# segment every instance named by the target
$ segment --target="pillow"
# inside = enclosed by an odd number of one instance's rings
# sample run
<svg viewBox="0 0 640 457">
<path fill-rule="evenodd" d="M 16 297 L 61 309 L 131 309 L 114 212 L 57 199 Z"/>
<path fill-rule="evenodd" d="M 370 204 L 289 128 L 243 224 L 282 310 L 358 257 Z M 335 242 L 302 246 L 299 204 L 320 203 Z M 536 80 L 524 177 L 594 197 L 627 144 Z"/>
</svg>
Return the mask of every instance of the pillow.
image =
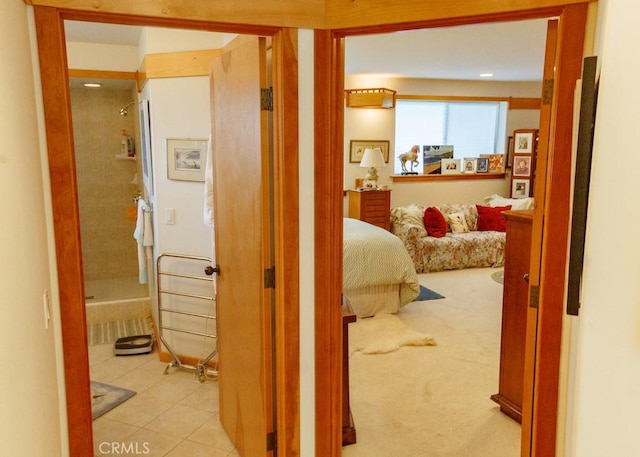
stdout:
<svg viewBox="0 0 640 457">
<path fill-rule="evenodd" d="M 424 219 L 424 225 L 427 231 L 428 235 L 437 238 L 444 237 L 447 232 L 447 224 L 444 217 L 440 211 L 435 207 L 428 207 L 424 212 L 423 221 Z"/>
<path fill-rule="evenodd" d="M 469 232 L 469 230 L 465 217 L 463 213 L 459 212 L 460 213 L 452 213 L 447 215 L 448 221 L 450 226 L 453 233 L 465 233 Z"/>
<path fill-rule="evenodd" d="M 397 224 L 405 225 L 406 224 L 415 225 L 418 229 L 418 238 L 426 237 L 428 234 L 423 222 L 424 209 L 416 204 L 412 204 L 405 207 L 399 207 L 393 210 L 397 219 Z"/>
<path fill-rule="evenodd" d="M 516 210 L 522 210 L 533 209 L 534 199 L 531 197 L 517 199 L 515 198 L 506 198 L 495 194 L 484 198 L 485 203 L 492 207 L 495 207 L 511 205 L 511 209 Z"/>
<path fill-rule="evenodd" d="M 496 207 L 476 205 L 478 213 L 478 231 L 493 231 L 506 232 L 506 220 L 502 215 L 503 211 L 512 209 L 511 205 Z"/>
</svg>

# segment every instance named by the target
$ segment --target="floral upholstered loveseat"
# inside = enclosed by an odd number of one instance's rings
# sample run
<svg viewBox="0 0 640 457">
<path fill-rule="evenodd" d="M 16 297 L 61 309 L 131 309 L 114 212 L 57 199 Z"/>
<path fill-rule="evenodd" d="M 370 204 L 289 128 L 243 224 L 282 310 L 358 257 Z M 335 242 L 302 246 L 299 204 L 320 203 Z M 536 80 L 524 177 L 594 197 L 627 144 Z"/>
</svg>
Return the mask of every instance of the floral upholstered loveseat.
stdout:
<svg viewBox="0 0 640 457">
<path fill-rule="evenodd" d="M 511 208 L 510 206 L 494 207 L 471 204 L 448 204 L 429 207 L 417 204 L 393 208 L 391 212 L 391 231 L 402 240 L 414 264 L 417 273 L 433 272 L 474 267 L 501 267 L 504 263 L 506 232 L 506 223 L 500 212 Z M 424 218 L 427 207 L 431 216 L 435 215 L 439 222 L 434 229 L 432 219 Z M 479 222 L 479 210 L 483 219 Z"/>
</svg>

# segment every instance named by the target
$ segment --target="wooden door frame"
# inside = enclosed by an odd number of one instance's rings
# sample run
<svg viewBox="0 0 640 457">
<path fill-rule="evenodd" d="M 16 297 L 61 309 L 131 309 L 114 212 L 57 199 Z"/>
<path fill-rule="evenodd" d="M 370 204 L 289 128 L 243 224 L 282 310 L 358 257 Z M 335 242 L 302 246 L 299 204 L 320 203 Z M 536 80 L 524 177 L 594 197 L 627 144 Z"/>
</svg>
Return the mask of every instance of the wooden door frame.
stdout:
<svg viewBox="0 0 640 457">
<path fill-rule="evenodd" d="M 569 227 L 567 215 L 570 205 L 569 199 L 573 105 L 573 86 L 580 77 L 587 7 L 586 3 L 476 17 L 445 19 L 411 23 L 411 29 L 556 17 L 560 19 L 560 33 L 552 114 L 552 133 L 549 150 L 548 185 L 545 201 L 535 203 L 543 209 L 535 213 L 534 218 L 542 227 L 542 244 L 538 246 L 543 254 L 539 310 L 535 347 L 535 380 L 530 398 L 524 398 L 523 416 L 528 415 L 530 419 L 523 420 L 531 430 L 530 439 L 522 440 L 522 456 L 555 456 L 561 327 L 565 287 L 566 244 Z M 316 349 L 316 455 L 341 456 L 340 433 L 340 387 L 342 345 L 340 296 L 342 289 L 342 244 L 344 141 L 343 101 L 344 83 L 344 36 L 388 32 L 408 29 L 407 24 L 386 24 L 378 26 L 315 31 L 315 219 L 324 223 L 317 224 L 315 234 L 316 245 L 315 282 L 323 285 L 315 289 Z M 528 354 L 532 351 L 528 342 Z"/>
<path fill-rule="evenodd" d="M 42 88 L 50 175 L 61 316 L 68 431 L 70 457 L 93 456 L 92 424 L 90 398 L 88 355 L 76 172 L 64 28 L 64 20 L 75 20 L 259 35 L 273 37 L 274 137 L 274 201 L 276 258 L 276 318 L 275 327 L 276 425 L 278 432 L 277 444 L 280 455 L 299 455 L 299 297 L 298 220 L 298 92 L 297 69 L 297 29 L 221 23 L 171 18 L 158 18 L 90 12 L 43 6 L 34 6 Z"/>
</svg>

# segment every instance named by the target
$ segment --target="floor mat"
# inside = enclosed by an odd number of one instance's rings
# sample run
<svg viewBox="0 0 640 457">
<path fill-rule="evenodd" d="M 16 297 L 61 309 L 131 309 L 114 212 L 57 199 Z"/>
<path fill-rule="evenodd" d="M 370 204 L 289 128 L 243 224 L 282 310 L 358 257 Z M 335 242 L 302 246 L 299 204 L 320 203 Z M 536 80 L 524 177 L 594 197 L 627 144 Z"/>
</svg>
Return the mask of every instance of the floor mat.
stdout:
<svg viewBox="0 0 640 457">
<path fill-rule="evenodd" d="M 92 419 L 94 420 L 103 415 L 125 401 L 132 397 L 136 392 L 118 387 L 94 381 L 91 381 L 91 391 Z"/>
<path fill-rule="evenodd" d="M 424 301 L 429 300 L 440 299 L 445 298 L 445 297 L 436 292 L 421 285 L 420 288 L 420 292 L 418 296 L 414 301 Z"/>
</svg>

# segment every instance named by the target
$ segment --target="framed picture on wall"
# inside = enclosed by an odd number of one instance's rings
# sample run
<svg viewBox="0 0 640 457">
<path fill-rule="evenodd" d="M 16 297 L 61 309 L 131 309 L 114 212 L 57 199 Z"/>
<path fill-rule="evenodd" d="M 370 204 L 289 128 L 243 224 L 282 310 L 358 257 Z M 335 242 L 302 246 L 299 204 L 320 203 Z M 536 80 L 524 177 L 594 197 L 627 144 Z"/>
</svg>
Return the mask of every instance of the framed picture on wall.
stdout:
<svg viewBox="0 0 640 457">
<path fill-rule="evenodd" d="M 525 132 L 514 132 L 514 154 L 523 153 L 527 153 L 529 154 L 533 152 L 533 145 L 534 139 L 532 130 Z"/>
<path fill-rule="evenodd" d="M 173 180 L 194 181 L 204 182 L 206 154 L 208 145 L 208 139 L 167 139 L 167 164 L 168 178 Z"/>
<path fill-rule="evenodd" d="M 531 174 L 531 156 L 527 155 L 514 155 L 512 172 L 513 176 L 525 177 L 529 177 Z"/>
<path fill-rule="evenodd" d="M 530 185 L 530 179 L 513 179 L 512 181 L 511 198 L 525 198 L 529 197 Z"/>
<path fill-rule="evenodd" d="M 389 148 L 390 140 L 350 140 L 350 148 L 349 163 L 360 163 L 364 154 L 364 150 L 368 148 L 380 148 L 382 152 L 385 163 L 389 163 Z"/>
</svg>

